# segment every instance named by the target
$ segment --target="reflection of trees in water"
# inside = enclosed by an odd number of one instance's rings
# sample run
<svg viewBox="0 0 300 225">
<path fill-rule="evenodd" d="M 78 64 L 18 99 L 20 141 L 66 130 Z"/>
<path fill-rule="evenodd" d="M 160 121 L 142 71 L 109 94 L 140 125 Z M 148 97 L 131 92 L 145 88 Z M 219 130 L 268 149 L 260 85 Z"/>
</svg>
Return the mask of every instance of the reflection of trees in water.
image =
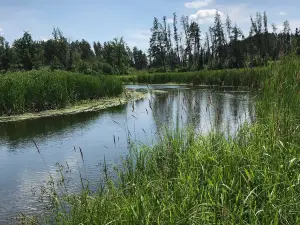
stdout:
<svg viewBox="0 0 300 225">
<path fill-rule="evenodd" d="M 253 108 L 252 102 L 249 98 L 248 94 L 236 94 L 210 90 L 189 89 L 191 90 L 180 89 L 182 90 L 169 91 L 169 94 L 160 97 L 153 101 L 153 110 L 155 117 L 159 122 L 161 124 L 175 125 L 179 122 L 180 127 L 184 127 L 189 126 L 194 129 L 199 128 L 201 133 L 206 133 L 213 130 L 213 131 L 226 132 L 233 134 L 238 126 L 247 121 L 252 121 L 249 117 L 250 113 L 249 110 L 250 106 Z"/>
<path fill-rule="evenodd" d="M 251 123 L 254 123 L 256 119 L 255 108 L 255 101 L 253 100 L 249 100 L 248 105 L 249 118 Z M 249 97 L 249 98 L 253 98 L 250 94 Z"/>
<path fill-rule="evenodd" d="M 149 100 L 149 105 L 151 105 L 150 110 L 152 110 L 153 116 L 154 121 L 157 127 L 157 128 L 161 128 L 162 126 L 169 125 L 173 122 L 174 100 L 175 102 L 176 96 L 176 92 L 172 90 L 167 93 L 169 94 L 153 94 L 151 98 Z"/>
<path fill-rule="evenodd" d="M 223 121 L 223 117 L 224 113 L 223 113 L 225 105 L 225 101 L 224 96 L 225 98 L 224 94 L 216 93 L 212 93 L 212 107 L 213 121 L 213 127 L 215 131 L 221 131 L 222 129 Z"/>
<path fill-rule="evenodd" d="M 18 146 L 18 144 L 26 142 L 31 140 L 37 137 L 44 137 L 52 135 L 59 135 L 79 128 L 82 129 L 88 126 L 98 119 L 101 114 L 106 113 L 121 113 L 125 111 L 125 106 L 119 106 L 104 111 L 83 113 L 71 115 L 67 115 L 54 117 L 47 117 L 38 119 L 4 123 L 0 123 L 0 142 L 2 140 L 7 141 L 9 145 L 13 148 Z"/>
<path fill-rule="evenodd" d="M 188 126 L 194 129 L 199 125 L 200 121 L 200 108 L 199 104 L 201 104 L 201 101 L 199 101 L 202 92 L 198 90 L 193 90 L 195 89 L 188 91 L 184 92 L 183 106 L 185 107 L 184 113 L 185 117 L 185 122 L 184 120 L 183 126 Z"/>
<path fill-rule="evenodd" d="M 85 129 L 96 121 L 102 114 L 115 113 L 121 116 L 127 115 L 128 107 L 130 107 L 130 111 L 133 103 L 136 111 L 145 113 L 146 109 L 152 117 L 143 117 L 144 120 L 149 120 L 150 124 L 154 119 L 154 123 L 157 128 L 168 126 L 175 128 L 176 122 L 181 127 L 189 126 L 195 129 L 200 129 L 200 133 L 206 133 L 214 129 L 220 131 L 223 129 L 229 129 L 234 132 L 238 126 L 247 121 L 252 123 L 255 119 L 255 107 L 250 94 L 236 94 L 211 90 L 189 89 L 172 89 L 166 94 L 162 94 L 152 93 L 150 98 L 134 101 L 127 105 L 121 106 L 98 112 L 85 113 L 48 118 L 43 118 L 36 120 L 31 120 L 9 123 L 0 123 L 0 142 L 8 142 L 8 145 L 15 149 L 20 144 L 28 142 L 35 138 L 46 138 L 61 135 L 80 129 Z"/>
</svg>

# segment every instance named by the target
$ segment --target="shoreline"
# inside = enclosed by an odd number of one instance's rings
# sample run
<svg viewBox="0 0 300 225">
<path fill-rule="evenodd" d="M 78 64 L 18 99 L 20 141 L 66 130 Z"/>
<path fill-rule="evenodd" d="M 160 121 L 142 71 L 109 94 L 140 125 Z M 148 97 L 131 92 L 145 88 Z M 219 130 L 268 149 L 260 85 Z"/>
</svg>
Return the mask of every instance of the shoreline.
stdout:
<svg viewBox="0 0 300 225">
<path fill-rule="evenodd" d="M 146 92 L 136 91 L 127 90 L 118 97 L 104 98 L 96 100 L 86 100 L 78 102 L 74 104 L 61 109 L 55 109 L 43 111 L 35 113 L 27 113 L 9 116 L 0 116 L 0 123 L 13 122 L 43 118 L 75 114 L 86 112 L 98 111 L 101 110 L 126 104 L 130 101 L 133 100 L 143 99 L 146 95 Z"/>
</svg>

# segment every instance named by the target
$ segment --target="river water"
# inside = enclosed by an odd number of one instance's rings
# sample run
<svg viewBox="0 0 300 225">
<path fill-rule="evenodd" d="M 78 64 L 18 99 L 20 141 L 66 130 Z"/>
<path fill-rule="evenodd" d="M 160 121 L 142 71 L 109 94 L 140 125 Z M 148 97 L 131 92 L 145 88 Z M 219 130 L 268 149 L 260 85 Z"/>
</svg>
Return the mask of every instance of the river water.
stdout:
<svg viewBox="0 0 300 225">
<path fill-rule="evenodd" d="M 148 93 L 145 99 L 133 101 L 125 105 L 96 112 L 85 113 L 17 122 L 0 123 L 0 224 L 8 224 L 7 218 L 17 217 L 20 212 L 35 215 L 44 211 L 45 203 L 40 201 L 39 196 L 42 187 L 46 185 L 49 180 L 49 172 L 56 181 L 60 179 L 58 168 L 58 163 L 67 167 L 68 191 L 73 192 L 80 190 L 80 175 L 78 171 L 83 171 L 84 175 L 91 183 L 96 184 L 100 181 L 101 165 L 105 156 L 106 161 L 117 165 L 121 156 L 125 156 L 128 152 L 128 139 L 135 143 L 141 143 L 149 145 L 154 144 L 158 127 L 165 126 L 174 126 L 178 123 L 181 128 L 191 124 L 197 132 L 205 134 L 213 130 L 223 132 L 227 136 L 234 136 L 239 127 L 245 123 L 252 123 L 255 119 L 255 106 L 252 93 L 226 89 L 209 89 L 186 86 L 154 85 L 150 86 L 136 85 L 127 85 L 127 89 L 147 89 Z M 79 147 L 83 150 L 84 163 L 82 162 Z M 163 90 L 164 93 L 156 93 L 151 90 Z M 39 147 L 40 155 L 34 143 Z"/>
</svg>

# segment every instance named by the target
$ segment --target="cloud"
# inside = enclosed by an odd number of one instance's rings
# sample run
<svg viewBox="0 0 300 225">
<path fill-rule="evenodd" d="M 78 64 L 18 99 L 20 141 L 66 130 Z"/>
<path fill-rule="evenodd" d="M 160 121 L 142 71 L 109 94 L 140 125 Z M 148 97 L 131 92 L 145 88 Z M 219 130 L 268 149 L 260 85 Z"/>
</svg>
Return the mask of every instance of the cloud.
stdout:
<svg viewBox="0 0 300 225">
<path fill-rule="evenodd" d="M 3 32 L 3 28 L 0 27 L 0 34 L 4 33 Z"/>
<path fill-rule="evenodd" d="M 172 24 L 173 23 L 173 19 L 172 18 L 168 18 L 167 21 L 168 24 Z"/>
<path fill-rule="evenodd" d="M 288 13 L 282 11 L 277 14 L 281 16 L 286 16 L 287 14 Z"/>
<path fill-rule="evenodd" d="M 127 36 L 130 38 L 134 40 L 149 40 L 151 33 L 149 29 L 149 31 L 147 30 L 136 30 L 138 31 L 129 32 L 131 33 Z"/>
<path fill-rule="evenodd" d="M 126 41 L 126 42 L 131 48 L 135 46 L 138 46 L 138 48 L 143 50 L 145 51 L 149 46 L 149 41 L 151 36 L 151 32 L 150 29 L 148 30 L 133 30 L 127 31 L 127 33 L 124 37 Z"/>
<path fill-rule="evenodd" d="M 224 13 L 215 9 L 207 9 L 203 10 L 199 10 L 194 14 L 190 15 L 190 19 L 193 21 L 198 22 L 200 24 L 208 24 L 212 23 L 217 12 L 219 13 L 221 17 L 224 17 Z"/>
<path fill-rule="evenodd" d="M 42 36 L 38 39 L 42 41 L 47 41 L 51 39 L 53 37 L 44 36 Z"/>
<path fill-rule="evenodd" d="M 291 32 L 295 32 L 295 29 L 299 27 L 300 21 L 300 19 L 297 19 L 293 20 L 289 20 L 289 24 L 291 31 Z M 276 31 L 279 32 L 280 32 L 284 30 L 283 22 L 281 23 L 277 23 L 276 26 L 278 30 Z"/>
<path fill-rule="evenodd" d="M 185 8 L 199 9 L 200 8 L 205 7 L 212 3 L 214 1 L 210 0 L 203 0 L 205 1 L 200 1 L 186 2 L 184 5 Z"/>
</svg>

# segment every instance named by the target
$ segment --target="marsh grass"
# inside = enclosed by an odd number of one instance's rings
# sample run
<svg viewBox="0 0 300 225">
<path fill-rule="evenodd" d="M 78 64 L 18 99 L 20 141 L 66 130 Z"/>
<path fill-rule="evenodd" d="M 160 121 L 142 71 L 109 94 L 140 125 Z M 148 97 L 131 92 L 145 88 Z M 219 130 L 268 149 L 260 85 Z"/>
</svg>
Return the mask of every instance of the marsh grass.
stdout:
<svg viewBox="0 0 300 225">
<path fill-rule="evenodd" d="M 19 114 L 27 112 L 36 112 L 51 109 L 63 108 L 70 104 L 83 100 L 87 100 L 96 99 L 104 97 L 118 96 L 122 93 L 123 87 L 121 83 L 118 79 L 110 77 L 98 77 L 72 73 L 61 71 L 50 72 L 45 70 L 40 71 L 20 72 L 7 74 L 0 76 L 0 115 L 4 115 Z"/>
<path fill-rule="evenodd" d="M 52 224 L 183 224 L 242 224 L 284 224 L 289 225 L 300 224 L 300 121 L 300 94 L 300 65 L 298 59 L 288 58 L 280 63 L 272 66 L 257 76 L 264 76 L 260 84 L 263 89 L 257 102 L 257 122 L 250 126 L 243 126 L 235 137 L 224 138 L 224 134 L 213 132 L 206 136 L 196 135 L 192 129 L 178 129 L 162 132 L 155 147 L 132 147 L 129 154 L 119 167 L 114 168 L 115 176 L 108 175 L 106 162 L 103 167 L 103 181 L 97 192 L 92 194 L 86 187 L 80 194 L 67 194 L 57 202 L 56 209 L 52 219 Z"/>
<path fill-rule="evenodd" d="M 177 72 L 161 73 L 149 74 L 145 74 L 122 76 L 117 76 L 125 83 L 145 83 L 152 84 L 175 83 L 181 83 L 197 85 L 207 85 L 230 86 L 238 86 L 243 87 L 258 88 L 261 83 L 261 81 L 266 74 L 269 68 L 255 68 L 251 69 L 241 69 L 219 70 L 206 70 L 194 72 L 183 72 L 185 73 Z"/>
</svg>

